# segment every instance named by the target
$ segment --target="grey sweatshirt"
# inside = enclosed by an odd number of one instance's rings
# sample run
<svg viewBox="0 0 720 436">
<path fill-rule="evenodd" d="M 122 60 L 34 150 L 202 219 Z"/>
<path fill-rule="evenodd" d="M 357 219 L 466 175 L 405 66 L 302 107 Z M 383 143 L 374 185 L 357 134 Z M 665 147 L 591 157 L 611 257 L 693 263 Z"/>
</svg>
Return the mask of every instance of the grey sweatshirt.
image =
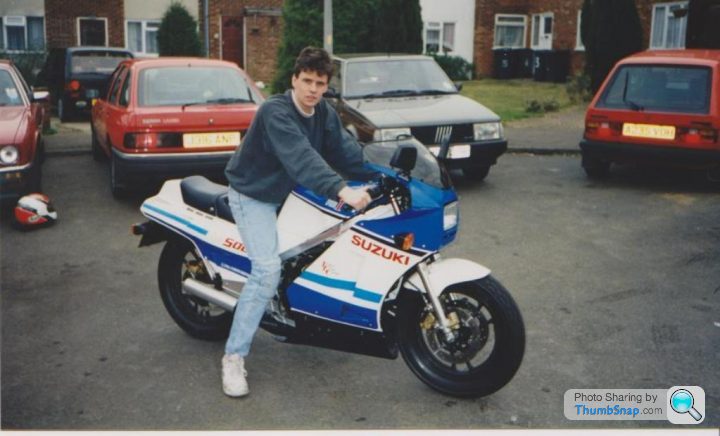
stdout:
<svg viewBox="0 0 720 436">
<path fill-rule="evenodd" d="M 323 99 L 315 107 L 315 114 L 310 117 L 302 116 L 293 102 L 291 91 L 272 96 L 261 105 L 241 145 L 227 164 L 225 174 L 232 188 L 241 193 L 258 200 L 270 203 L 282 203 L 297 183 L 318 194 L 336 200 L 339 191 L 346 185 L 339 173 L 354 179 L 367 180 L 376 173 L 365 168 L 361 146 L 343 127 L 335 110 Z"/>
</svg>

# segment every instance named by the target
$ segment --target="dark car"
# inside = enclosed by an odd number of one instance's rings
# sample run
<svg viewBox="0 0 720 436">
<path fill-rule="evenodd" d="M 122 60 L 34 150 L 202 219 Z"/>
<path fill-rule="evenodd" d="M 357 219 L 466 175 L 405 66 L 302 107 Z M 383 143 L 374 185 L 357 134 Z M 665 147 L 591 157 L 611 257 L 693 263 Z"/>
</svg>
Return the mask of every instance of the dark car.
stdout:
<svg viewBox="0 0 720 436">
<path fill-rule="evenodd" d="M 40 191 L 41 182 L 41 165 L 44 157 L 42 135 L 42 127 L 45 114 L 44 103 L 47 98 L 47 92 L 33 92 L 22 77 L 19 71 L 10 61 L 0 59 L 0 200 L 14 200 L 27 193 Z"/>
<path fill-rule="evenodd" d="M 446 164 L 448 168 L 462 169 L 466 177 L 476 180 L 482 180 L 487 176 L 489 169 L 507 149 L 500 117 L 481 104 L 459 94 L 459 85 L 454 84 L 432 57 L 413 55 L 374 55 L 339 55 L 334 58 L 335 71 L 330 83 L 331 89 L 327 95 L 329 102 L 334 105 L 344 125 L 362 142 L 395 140 L 398 136 L 411 135 L 421 142 L 437 155 L 443 138 L 449 135 L 451 144 Z"/>
<path fill-rule="evenodd" d="M 612 163 L 628 163 L 679 166 L 716 171 L 720 168 L 720 50 L 693 50 L 646 51 L 632 55 L 618 62 L 591 102 L 586 113 L 584 138 L 580 143 L 582 154 L 582 166 L 589 177 L 598 178 L 608 177 Z"/>
<path fill-rule="evenodd" d="M 110 76 L 121 61 L 133 57 L 133 53 L 124 49 L 103 47 L 72 47 L 50 49 L 45 65 L 40 74 L 50 91 L 51 102 L 57 107 L 58 116 L 62 121 L 66 121 L 77 114 L 89 114 L 94 100 L 105 93 Z"/>
</svg>

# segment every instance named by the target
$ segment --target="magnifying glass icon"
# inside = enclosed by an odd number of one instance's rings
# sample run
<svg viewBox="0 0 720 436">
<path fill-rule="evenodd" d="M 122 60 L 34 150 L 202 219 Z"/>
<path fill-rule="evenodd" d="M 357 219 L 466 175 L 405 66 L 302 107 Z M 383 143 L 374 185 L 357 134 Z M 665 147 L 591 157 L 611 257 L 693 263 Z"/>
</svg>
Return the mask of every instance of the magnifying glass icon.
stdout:
<svg viewBox="0 0 720 436">
<path fill-rule="evenodd" d="M 682 414 L 689 413 L 696 421 L 700 421 L 702 419 L 702 415 L 693 407 L 694 398 L 688 390 L 682 389 L 678 389 L 671 395 L 670 402 L 671 408 L 677 413 Z"/>
</svg>

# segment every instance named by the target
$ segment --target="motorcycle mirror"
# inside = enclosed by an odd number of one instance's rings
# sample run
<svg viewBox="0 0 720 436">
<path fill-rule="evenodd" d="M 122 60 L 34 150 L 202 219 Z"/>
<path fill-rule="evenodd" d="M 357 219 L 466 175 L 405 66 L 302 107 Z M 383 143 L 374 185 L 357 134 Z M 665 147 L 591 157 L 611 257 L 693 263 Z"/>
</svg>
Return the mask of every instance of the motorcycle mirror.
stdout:
<svg viewBox="0 0 720 436">
<path fill-rule="evenodd" d="M 446 160 L 449 152 L 449 149 L 450 135 L 446 135 L 442 138 L 441 143 L 440 150 L 439 150 L 437 158 L 440 160 Z"/>
<path fill-rule="evenodd" d="M 390 163 L 391 167 L 400 169 L 403 173 L 408 174 L 414 169 L 417 159 L 417 150 L 414 146 L 406 144 L 399 144 L 392 157 Z"/>
<path fill-rule="evenodd" d="M 329 87 L 325 93 L 323 95 L 324 98 L 335 99 L 341 98 L 340 97 L 340 92 L 335 89 L 336 88 L 330 87 Z"/>
</svg>

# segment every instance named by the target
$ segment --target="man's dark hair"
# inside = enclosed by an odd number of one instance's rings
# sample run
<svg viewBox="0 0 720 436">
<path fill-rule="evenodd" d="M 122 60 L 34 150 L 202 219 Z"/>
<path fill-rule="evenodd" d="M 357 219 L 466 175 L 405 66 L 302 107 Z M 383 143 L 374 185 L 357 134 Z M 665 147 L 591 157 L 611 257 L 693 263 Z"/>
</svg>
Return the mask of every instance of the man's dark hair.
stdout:
<svg viewBox="0 0 720 436">
<path fill-rule="evenodd" d="M 333 65 L 330 57 L 327 51 L 321 48 L 308 46 L 301 51 L 295 62 L 293 74 L 297 78 L 301 72 L 306 71 L 314 72 L 321 76 L 326 75 L 329 81 L 333 72 Z"/>
</svg>

